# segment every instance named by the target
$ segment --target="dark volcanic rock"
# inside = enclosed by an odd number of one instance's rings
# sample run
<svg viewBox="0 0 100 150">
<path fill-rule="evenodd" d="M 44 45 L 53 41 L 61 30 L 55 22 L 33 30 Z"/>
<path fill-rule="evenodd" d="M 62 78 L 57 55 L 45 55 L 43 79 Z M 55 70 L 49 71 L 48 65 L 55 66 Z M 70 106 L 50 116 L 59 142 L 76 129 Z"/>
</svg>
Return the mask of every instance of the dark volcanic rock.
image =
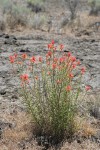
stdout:
<svg viewBox="0 0 100 150">
<path fill-rule="evenodd" d="M 27 47 L 26 49 L 22 49 L 18 52 L 22 52 L 22 53 L 26 52 L 30 52 L 30 51 Z"/>
<path fill-rule="evenodd" d="M 6 39 L 4 43 L 4 44 L 15 45 L 16 45 L 16 40 L 14 39 Z"/>
<path fill-rule="evenodd" d="M 18 96 L 16 95 L 12 95 L 12 99 L 18 99 Z"/>
<path fill-rule="evenodd" d="M 5 90 L 1 90 L 0 93 L 0 95 L 5 95 L 6 93 L 6 91 Z"/>
</svg>

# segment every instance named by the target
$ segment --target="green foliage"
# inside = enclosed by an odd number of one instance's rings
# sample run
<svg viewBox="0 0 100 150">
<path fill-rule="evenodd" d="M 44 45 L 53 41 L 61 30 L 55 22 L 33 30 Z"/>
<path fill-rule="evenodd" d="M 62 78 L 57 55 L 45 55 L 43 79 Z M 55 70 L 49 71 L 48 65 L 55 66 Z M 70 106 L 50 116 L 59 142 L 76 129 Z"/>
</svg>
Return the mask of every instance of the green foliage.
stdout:
<svg viewBox="0 0 100 150">
<path fill-rule="evenodd" d="M 84 68 L 80 68 L 80 62 L 76 60 L 77 59 L 73 56 L 72 56 L 70 52 L 68 54 L 64 54 L 60 57 L 57 55 L 56 50 L 62 51 L 63 47 L 62 43 L 59 47 L 58 47 L 54 45 L 54 41 L 52 41 L 48 46 L 48 51 L 44 59 L 42 57 L 38 57 L 32 56 L 31 58 L 25 54 L 24 55 L 15 57 L 16 56 L 10 56 L 10 62 L 12 63 L 14 70 L 18 69 L 19 74 L 21 81 L 21 94 L 29 112 L 32 116 L 33 121 L 39 133 L 40 134 L 54 138 L 59 142 L 61 140 L 66 136 L 72 136 L 75 131 L 75 124 L 74 120 L 77 113 L 77 109 L 78 99 L 80 93 L 81 87 L 81 83 L 82 75 L 84 74 L 85 70 Z M 74 74 L 77 74 L 77 77 L 74 77 Z M 17 64 L 17 69 L 16 67 Z"/>
</svg>

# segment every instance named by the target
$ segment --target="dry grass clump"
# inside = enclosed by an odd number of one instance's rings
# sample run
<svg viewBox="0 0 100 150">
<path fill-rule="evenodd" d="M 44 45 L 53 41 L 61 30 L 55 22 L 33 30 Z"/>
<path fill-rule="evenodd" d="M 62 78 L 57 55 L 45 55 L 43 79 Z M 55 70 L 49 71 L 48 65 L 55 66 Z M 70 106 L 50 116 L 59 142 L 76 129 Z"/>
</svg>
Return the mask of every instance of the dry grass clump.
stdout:
<svg viewBox="0 0 100 150">
<path fill-rule="evenodd" d="M 95 135 L 96 133 L 96 128 L 93 127 L 88 120 L 84 119 L 83 118 L 83 121 L 81 117 L 81 122 L 79 124 L 79 132 L 78 130 L 79 134 L 80 137 L 90 138 L 90 137 Z"/>
<path fill-rule="evenodd" d="M 3 17 L 4 16 L 1 16 L 0 21 L 0 31 L 4 31 L 6 27 L 5 25 L 5 21 Z"/>
<path fill-rule="evenodd" d="M 0 150 L 14 150 L 27 149 L 28 147 L 28 150 L 41 150 L 41 148 L 39 147 L 34 139 L 32 139 L 33 135 L 33 127 L 30 121 L 31 120 L 29 115 L 26 114 L 28 113 L 19 110 L 18 108 L 16 111 L 18 113 L 7 114 L 3 114 L 2 116 L 3 120 L 7 120 L 5 121 L 12 124 L 12 127 L 8 127 L 4 128 L 2 135 L 2 139 L 0 141 Z"/>
<path fill-rule="evenodd" d="M 72 142 L 71 144 L 67 142 L 65 142 L 65 143 L 61 149 L 62 150 L 99 150 L 99 145 L 94 142 L 89 141 L 91 140 L 85 140 L 87 141 L 83 141 L 81 144 L 77 143 L 77 141 Z"/>
<path fill-rule="evenodd" d="M 35 29 L 41 29 L 43 25 L 47 22 L 47 18 L 43 15 L 35 14 L 32 20 L 30 17 L 30 26 Z"/>
<path fill-rule="evenodd" d="M 3 117 L 5 119 L 9 121 L 7 122 L 11 122 L 14 126 L 15 123 L 15 126 L 10 128 L 6 128 L 3 133 L 3 139 L 8 140 L 15 141 L 13 142 L 18 142 L 25 139 L 26 138 L 30 138 L 31 135 L 32 137 L 32 127 L 30 121 L 29 115 L 25 114 L 27 113 L 21 112 L 16 113 L 18 114 L 11 115 L 7 115 L 6 117 L 6 113 Z"/>
<path fill-rule="evenodd" d="M 82 27 L 94 27 L 92 26 L 96 23 L 94 22 L 99 22 L 100 20 L 99 16 L 95 17 L 96 16 L 89 16 L 87 12 L 85 13 L 80 13 L 80 22 Z"/>
<path fill-rule="evenodd" d="M 100 26 L 98 28 L 97 26 L 97 22 L 100 23 L 100 21 L 99 16 L 89 16 L 88 12 L 80 12 L 79 16 L 78 14 L 77 17 L 72 21 L 67 22 L 67 25 L 63 26 L 61 29 L 62 33 L 70 34 L 72 32 L 73 34 L 73 31 L 89 30 L 94 31 L 95 31 L 95 32 L 99 30 Z"/>
</svg>

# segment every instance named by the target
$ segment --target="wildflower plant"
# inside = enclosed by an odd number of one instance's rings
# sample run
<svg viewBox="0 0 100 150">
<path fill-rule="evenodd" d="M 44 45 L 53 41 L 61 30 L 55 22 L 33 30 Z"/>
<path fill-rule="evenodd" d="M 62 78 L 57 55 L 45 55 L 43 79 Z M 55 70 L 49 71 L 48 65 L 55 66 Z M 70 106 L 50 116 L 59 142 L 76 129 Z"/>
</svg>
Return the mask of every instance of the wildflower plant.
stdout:
<svg viewBox="0 0 100 150">
<path fill-rule="evenodd" d="M 55 44 L 53 40 L 49 45 L 48 43 L 48 49 L 47 53 L 45 57 L 41 57 L 32 56 L 31 58 L 25 54 L 21 55 L 23 56 L 18 56 L 17 54 L 13 54 L 15 55 L 9 57 L 10 61 L 12 64 L 14 70 L 16 70 L 16 65 L 13 64 L 17 64 L 17 68 L 18 70 L 21 83 L 21 90 L 24 101 L 32 117 L 33 121 L 41 135 L 51 136 L 59 141 L 60 140 L 64 138 L 66 136 L 71 136 L 75 131 L 75 124 L 74 120 L 77 113 L 77 103 L 81 88 L 81 81 L 82 77 L 85 72 L 85 68 L 80 66 L 80 61 L 75 58 L 70 52 L 66 53 L 61 52 L 62 56 L 58 56 L 58 50 L 62 51 L 64 47 L 63 44 L 59 45 L 58 48 Z M 87 87 L 87 90 L 89 90 L 89 87 Z"/>
</svg>

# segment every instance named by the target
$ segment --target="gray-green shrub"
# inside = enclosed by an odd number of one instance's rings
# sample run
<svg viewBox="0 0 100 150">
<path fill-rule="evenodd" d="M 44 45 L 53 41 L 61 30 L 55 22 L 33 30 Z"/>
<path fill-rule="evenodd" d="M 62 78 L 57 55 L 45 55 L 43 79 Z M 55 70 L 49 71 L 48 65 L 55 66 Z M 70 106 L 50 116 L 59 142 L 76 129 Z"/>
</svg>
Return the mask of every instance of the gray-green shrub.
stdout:
<svg viewBox="0 0 100 150">
<path fill-rule="evenodd" d="M 16 4 L 14 3 L 10 0 L 0 0 L 0 3 L 2 11 L 6 21 L 5 20 L 6 25 L 10 27 L 11 29 L 16 28 L 17 25 L 27 26 L 28 22 L 28 19 L 30 12 L 31 11 L 24 6 L 19 5 L 21 4 L 16 3 Z"/>
<path fill-rule="evenodd" d="M 67 1 L 67 6 L 71 14 L 70 19 L 71 17 L 71 20 L 75 19 L 77 10 L 78 2 L 78 0 L 65 0 L 66 3 Z"/>
<path fill-rule="evenodd" d="M 28 6 L 32 11 L 37 13 L 45 10 L 44 5 L 44 1 L 46 0 L 27 0 Z"/>
<path fill-rule="evenodd" d="M 91 9 L 89 14 L 92 15 L 98 15 L 98 14 L 100 11 L 100 0 L 88 0 L 89 6 L 90 4 Z"/>
</svg>

